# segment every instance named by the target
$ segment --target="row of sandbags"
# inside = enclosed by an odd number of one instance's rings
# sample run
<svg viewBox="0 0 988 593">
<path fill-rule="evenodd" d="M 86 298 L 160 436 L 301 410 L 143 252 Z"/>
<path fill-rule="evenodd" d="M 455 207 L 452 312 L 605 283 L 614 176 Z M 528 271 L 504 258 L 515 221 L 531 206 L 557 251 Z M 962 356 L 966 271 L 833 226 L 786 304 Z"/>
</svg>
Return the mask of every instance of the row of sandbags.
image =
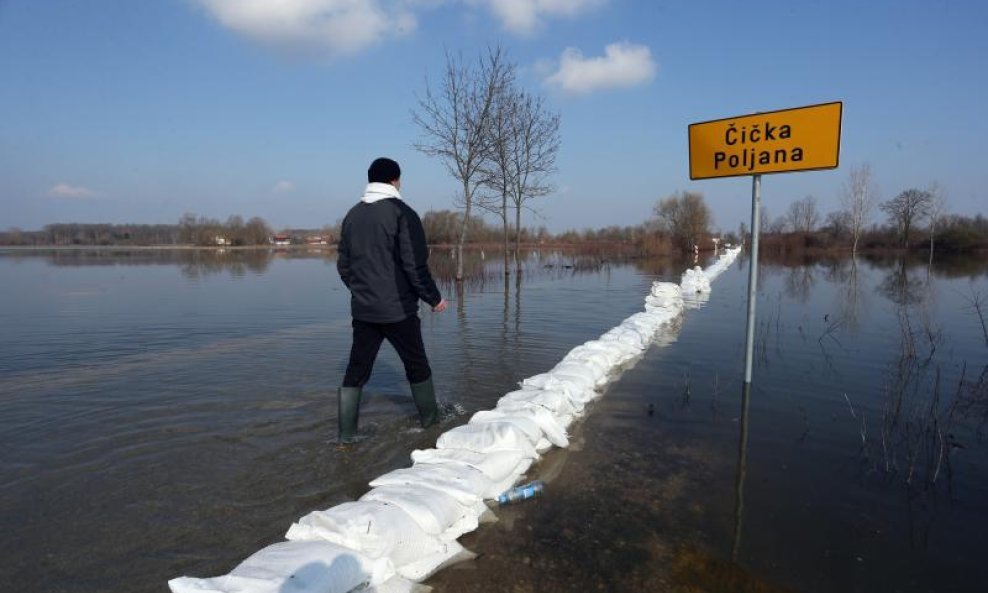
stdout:
<svg viewBox="0 0 988 593">
<path fill-rule="evenodd" d="M 688 270 L 681 284 L 655 282 L 645 300 L 645 308 L 598 338 L 573 348 L 552 370 L 523 380 L 519 389 L 503 395 L 493 410 L 476 412 L 467 423 L 441 434 L 433 449 L 413 451 L 411 467 L 394 470 L 369 482 L 372 489 L 356 501 L 310 513 L 291 525 L 284 541 L 258 551 L 226 575 L 205 579 L 182 577 L 169 581 L 172 593 L 347 593 L 351 591 L 395 593 L 429 589 L 417 584 L 442 567 L 474 556 L 456 540 L 493 516 L 485 503 L 515 485 L 542 453 L 553 447 L 568 447 L 567 428 L 583 414 L 588 403 L 601 395 L 600 388 L 647 348 L 658 331 L 683 313 L 685 296 L 696 294 L 695 270 Z M 706 282 L 698 292 L 709 292 L 709 281 L 729 266 L 738 250 L 727 250 L 708 270 L 699 272 Z"/>
</svg>

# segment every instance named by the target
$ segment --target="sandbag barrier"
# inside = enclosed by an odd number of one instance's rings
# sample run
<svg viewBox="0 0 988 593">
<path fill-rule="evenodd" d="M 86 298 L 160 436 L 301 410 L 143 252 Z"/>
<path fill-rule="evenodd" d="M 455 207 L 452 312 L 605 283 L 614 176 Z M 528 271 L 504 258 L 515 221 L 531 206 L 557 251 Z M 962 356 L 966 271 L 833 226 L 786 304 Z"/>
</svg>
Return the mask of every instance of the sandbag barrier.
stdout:
<svg viewBox="0 0 988 593">
<path fill-rule="evenodd" d="M 486 504 L 519 481 L 541 454 L 553 447 L 568 447 L 567 428 L 584 413 L 587 403 L 601 396 L 603 385 L 617 378 L 628 363 L 643 354 L 663 327 L 709 298 L 710 282 L 729 267 L 741 249 L 727 249 L 710 267 L 687 269 L 679 285 L 655 281 L 645 299 L 644 311 L 631 316 L 599 338 L 575 347 L 550 371 L 522 380 L 519 389 L 503 395 L 493 410 L 476 412 L 469 421 L 440 435 L 434 449 L 412 451 L 412 467 L 397 469 L 370 481 L 371 490 L 357 500 L 307 514 L 291 525 L 284 541 L 259 550 L 224 576 L 208 578 L 178 577 L 168 582 L 172 593 L 406 593 L 430 590 L 418 584 L 443 567 L 474 556 L 456 541 L 492 515 Z"/>
</svg>

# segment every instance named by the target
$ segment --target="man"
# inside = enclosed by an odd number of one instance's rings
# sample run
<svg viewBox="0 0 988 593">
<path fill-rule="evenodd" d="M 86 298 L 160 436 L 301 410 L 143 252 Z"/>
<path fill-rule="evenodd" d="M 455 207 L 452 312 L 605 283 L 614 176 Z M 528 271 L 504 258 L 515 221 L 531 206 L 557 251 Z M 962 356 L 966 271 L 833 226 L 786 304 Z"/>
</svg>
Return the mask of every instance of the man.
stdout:
<svg viewBox="0 0 988 593">
<path fill-rule="evenodd" d="M 381 343 L 385 338 L 394 347 L 403 363 L 423 428 L 435 424 L 438 415 L 431 370 L 426 355 L 417 313 L 419 300 L 425 301 L 436 312 L 443 312 L 448 304 L 438 290 L 428 267 L 428 249 L 422 224 L 416 212 L 402 200 L 400 193 L 400 168 L 396 161 L 379 157 L 369 166 L 368 185 L 360 202 L 350 210 L 344 220 L 338 250 L 337 268 L 342 280 L 351 292 L 353 340 L 349 361 L 338 397 L 340 443 L 349 444 L 356 440 L 361 390 L 369 378 Z"/>
</svg>

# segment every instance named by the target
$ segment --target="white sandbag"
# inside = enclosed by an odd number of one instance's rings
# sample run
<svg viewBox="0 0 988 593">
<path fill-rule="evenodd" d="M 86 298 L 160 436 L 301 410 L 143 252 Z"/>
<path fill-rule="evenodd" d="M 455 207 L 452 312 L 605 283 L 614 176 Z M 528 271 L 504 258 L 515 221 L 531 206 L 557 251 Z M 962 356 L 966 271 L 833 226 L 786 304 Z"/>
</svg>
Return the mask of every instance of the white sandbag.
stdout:
<svg viewBox="0 0 988 593">
<path fill-rule="evenodd" d="M 591 388 L 584 388 L 574 385 L 563 382 L 559 384 L 551 387 L 563 392 L 569 397 L 575 409 L 582 410 L 585 405 L 591 401 L 599 397 L 600 393 Z"/>
<path fill-rule="evenodd" d="M 467 449 L 482 453 L 506 449 L 511 449 L 520 451 L 526 456 L 536 460 L 539 456 L 535 451 L 534 444 L 520 428 L 510 423 L 500 422 L 491 422 L 480 424 L 468 424 L 457 427 L 444 433 L 437 439 L 436 448 L 440 449 L 457 448 Z"/>
<path fill-rule="evenodd" d="M 601 378 L 606 379 L 612 367 L 609 361 L 599 354 L 595 356 L 589 355 L 582 359 L 576 359 L 564 357 L 554 368 L 558 370 L 559 365 L 578 365 L 587 369 L 599 382 Z"/>
<path fill-rule="evenodd" d="M 599 393 L 594 390 L 593 386 L 587 386 L 586 379 L 571 375 L 559 374 L 557 375 L 552 375 L 545 383 L 544 391 L 557 391 L 563 393 L 571 402 L 577 412 L 581 412 L 586 403 L 599 396 Z"/>
<path fill-rule="evenodd" d="M 634 347 L 638 351 L 643 350 L 646 343 L 638 332 L 629 329 L 623 326 L 618 326 L 601 335 L 600 341 L 614 341 Z"/>
<path fill-rule="evenodd" d="M 725 250 L 725 251 L 714 264 L 704 270 L 704 274 L 707 276 L 708 280 L 712 281 L 718 276 L 729 268 L 740 252 L 740 247 L 738 247 Z"/>
<path fill-rule="evenodd" d="M 477 469 L 483 473 L 493 482 L 499 482 L 512 475 L 525 473 L 532 464 L 532 459 L 525 456 L 520 450 L 501 450 L 484 453 L 480 453 L 467 449 L 446 448 L 448 449 L 434 449 L 416 450 L 412 452 L 411 457 L 415 464 L 439 464 L 450 463 L 467 465 Z"/>
<path fill-rule="evenodd" d="M 580 412 L 565 391 L 540 389 L 524 389 L 507 393 L 499 400 L 498 405 L 519 402 L 530 403 L 543 406 L 556 415 L 557 419 L 567 416 L 571 417 L 578 416 Z"/>
<path fill-rule="evenodd" d="M 563 361 L 576 362 L 582 362 L 587 361 L 593 363 L 609 372 L 620 362 L 620 355 L 613 350 L 602 346 L 594 347 L 588 346 L 589 342 L 571 350 L 563 359 Z"/>
<path fill-rule="evenodd" d="M 390 485 L 418 485 L 439 490 L 448 494 L 464 505 L 473 505 L 485 496 L 491 487 L 492 480 L 478 470 L 469 466 L 439 465 L 421 465 L 417 464 L 410 468 L 402 468 L 394 470 L 376 478 L 370 482 L 370 486 L 375 487 Z"/>
<path fill-rule="evenodd" d="M 309 513 L 291 526 L 286 534 L 286 539 L 294 541 L 316 541 L 323 540 L 356 550 L 372 559 L 384 558 L 389 559 L 397 574 L 413 580 L 421 580 L 443 565 L 462 556 L 464 549 L 457 541 L 443 541 L 424 532 L 408 514 L 393 504 L 376 501 L 346 502 L 327 510 Z"/>
<path fill-rule="evenodd" d="M 549 373 L 555 379 L 567 381 L 574 383 L 585 389 L 591 389 L 605 382 L 607 377 L 606 373 L 588 363 L 583 363 L 563 361 L 555 366 Z"/>
<path fill-rule="evenodd" d="M 520 383 L 523 389 L 544 389 L 547 382 L 551 379 L 551 375 L 548 373 L 542 373 L 523 379 Z"/>
<path fill-rule="evenodd" d="M 659 300 L 664 300 L 670 302 L 670 303 L 681 302 L 681 294 L 680 287 L 674 283 L 655 281 L 650 290 L 649 296 Z"/>
<path fill-rule="evenodd" d="M 565 430 L 556 419 L 554 415 L 544 408 L 536 406 L 518 407 L 514 409 L 496 408 L 492 411 L 478 412 L 471 420 L 480 418 L 501 419 L 499 418 L 530 421 L 537 426 L 543 436 L 553 445 L 565 448 L 569 443 Z"/>
<path fill-rule="evenodd" d="M 670 312 L 664 311 L 652 311 L 650 312 L 641 312 L 631 316 L 622 322 L 622 326 L 627 327 L 632 327 L 638 330 L 641 334 L 646 343 L 651 341 L 651 337 L 659 328 L 664 323 L 672 316 Z"/>
<path fill-rule="evenodd" d="M 395 574 L 390 560 L 383 557 L 371 559 L 350 548 L 325 541 L 292 541 L 277 543 L 260 550 L 246 559 L 227 575 L 203 579 L 184 577 L 173 579 L 167 584 L 173 593 L 347 593 L 357 587 L 385 582 Z"/>
<path fill-rule="evenodd" d="M 633 346 L 616 341 L 593 340 L 585 343 L 583 347 L 594 350 L 599 350 L 609 357 L 614 361 L 615 366 L 620 365 L 635 357 L 640 354 L 639 349 Z"/>
<path fill-rule="evenodd" d="M 523 431 L 531 443 L 537 443 L 544 435 L 539 425 L 530 418 L 517 416 L 513 416 L 494 410 L 483 410 L 475 413 L 468 422 L 468 424 L 480 424 L 494 422 L 508 422 L 513 424 Z"/>
<path fill-rule="evenodd" d="M 682 276 L 682 280 L 680 284 L 681 290 L 684 295 L 699 293 L 709 293 L 711 290 L 710 280 L 699 266 L 694 267 L 696 268 L 686 270 Z"/>
<path fill-rule="evenodd" d="M 444 540 L 454 539 L 477 528 L 479 515 L 475 506 L 464 505 L 448 494 L 426 487 L 403 484 L 383 486 L 374 488 L 362 496 L 359 500 L 370 500 L 388 503 L 397 506 L 412 518 L 428 534 L 436 536 Z"/>
<path fill-rule="evenodd" d="M 533 417 L 542 426 L 543 431 L 550 440 L 555 440 L 568 442 L 566 431 L 575 418 L 574 414 L 555 412 L 547 406 L 535 402 L 519 400 L 502 400 L 497 405 L 495 409 L 507 413 L 516 413 L 520 412 Z M 551 419 L 551 423 L 542 419 L 544 418 Z M 569 446 L 556 444 L 558 446 Z"/>
</svg>

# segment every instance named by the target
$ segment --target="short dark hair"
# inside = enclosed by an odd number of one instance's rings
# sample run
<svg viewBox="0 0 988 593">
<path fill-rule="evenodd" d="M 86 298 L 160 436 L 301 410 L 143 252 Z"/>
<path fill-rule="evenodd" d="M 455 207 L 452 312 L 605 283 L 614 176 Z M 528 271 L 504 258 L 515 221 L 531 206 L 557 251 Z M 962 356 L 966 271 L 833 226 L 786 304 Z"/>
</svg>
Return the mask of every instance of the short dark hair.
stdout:
<svg viewBox="0 0 988 593">
<path fill-rule="evenodd" d="M 389 158 L 381 157 L 373 161 L 368 170 L 368 182 L 389 183 L 400 178 L 401 173 L 400 168 L 397 162 Z"/>
</svg>

